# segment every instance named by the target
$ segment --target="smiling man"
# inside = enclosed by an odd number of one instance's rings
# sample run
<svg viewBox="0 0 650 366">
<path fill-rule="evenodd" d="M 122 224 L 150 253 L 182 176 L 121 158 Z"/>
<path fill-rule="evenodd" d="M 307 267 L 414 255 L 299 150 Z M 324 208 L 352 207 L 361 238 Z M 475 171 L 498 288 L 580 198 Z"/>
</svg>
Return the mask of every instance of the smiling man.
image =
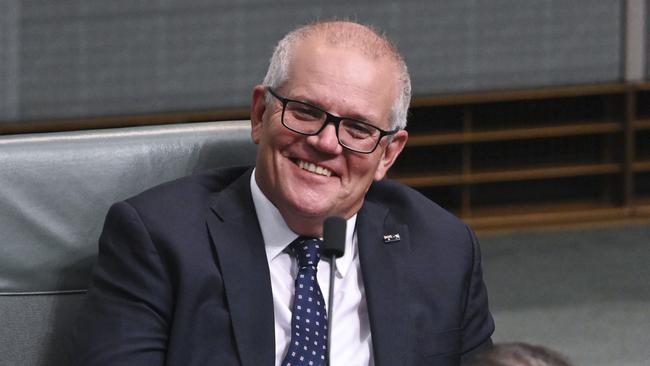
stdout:
<svg viewBox="0 0 650 366">
<path fill-rule="evenodd" d="M 100 251 L 86 305 L 75 330 L 74 365 L 326 365 L 328 355 L 330 365 L 457 365 L 491 344 L 490 337 L 494 329 L 481 272 L 479 245 L 469 227 L 414 190 L 383 178 L 407 143 L 406 114 L 410 100 L 410 80 L 405 63 L 388 39 L 366 26 L 346 21 L 325 21 L 304 26 L 284 36 L 274 51 L 264 83 L 254 88 L 251 111 L 252 139 L 258 146 L 256 167 L 223 169 L 186 178 L 157 187 L 111 207 L 100 242 Z M 327 310 L 330 263 L 318 258 L 325 217 L 338 216 L 347 220 L 345 254 L 336 260 L 334 306 Z M 332 313 L 332 329 L 326 329 L 327 315 Z"/>
<path fill-rule="evenodd" d="M 323 218 L 333 215 L 349 218 L 361 208 L 366 192 L 373 180 L 381 180 L 402 150 L 407 140 L 407 132 L 399 127 L 404 121 L 395 121 L 393 110 L 407 108 L 410 85 L 399 79 L 406 71 L 394 49 L 387 43 L 359 25 L 348 23 L 324 23 L 313 28 L 304 29 L 292 37 L 294 44 L 282 44 L 273 61 L 284 64 L 284 75 L 273 75 L 279 67 L 271 66 L 264 84 L 254 88 L 252 112 L 253 139 L 259 146 L 255 179 L 261 190 L 278 209 L 291 229 L 300 234 L 320 235 Z M 328 114 L 347 117 L 337 124 L 327 122 Z M 289 55 L 290 59 L 275 61 L 283 55 Z M 358 36 L 349 38 L 345 32 Z M 404 119 L 403 111 L 399 118 Z"/>
</svg>

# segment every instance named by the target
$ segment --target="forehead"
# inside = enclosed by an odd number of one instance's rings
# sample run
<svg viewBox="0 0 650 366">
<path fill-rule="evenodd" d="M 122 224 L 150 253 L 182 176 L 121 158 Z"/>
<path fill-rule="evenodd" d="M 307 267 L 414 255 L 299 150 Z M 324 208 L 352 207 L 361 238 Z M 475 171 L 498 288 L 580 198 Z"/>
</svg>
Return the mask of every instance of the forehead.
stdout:
<svg viewBox="0 0 650 366">
<path fill-rule="evenodd" d="M 310 38 L 297 43 L 292 51 L 289 65 L 287 82 L 281 88 L 289 97 L 304 100 L 315 104 L 335 114 L 363 119 L 376 123 L 382 128 L 388 128 L 392 109 L 397 96 L 397 69 L 389 57 L 373 57 L 352 47 L 341 45 L 333 45 L 319 38 Z"/>
</svg>

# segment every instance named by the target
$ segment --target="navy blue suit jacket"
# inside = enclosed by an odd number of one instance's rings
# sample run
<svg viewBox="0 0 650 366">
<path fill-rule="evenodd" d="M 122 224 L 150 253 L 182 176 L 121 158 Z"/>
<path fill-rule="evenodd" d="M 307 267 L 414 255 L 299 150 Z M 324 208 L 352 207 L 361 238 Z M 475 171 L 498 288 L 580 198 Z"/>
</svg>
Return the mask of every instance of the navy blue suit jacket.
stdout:
<svg viewBox="0 0 650 366">
<path fill-rule="evenodd" d="M 99 243 L 99 253 L 87 299 L 74 330 L 71 356 L 75 365 L 233 365 L 257 366 L 274 364 L 274 318 L 270 277 L 264 246 L 249 187 L 251 169 L 231 168 L 188 177 L 159 186 L 111 207 Z M 486 290 L 482 277 L 478 243 L 472 231 L 457 219 L 415 191 L 398 183 L 386 180 L 372 185 L 357 218 L 357 231 L 361 269 L 366 292 L 375 360 L 377 366 L 410 365 L 458 365 L 461 357 L 488 345 L 494 326 L 488 307 Z M 383 235 L 400 233 L 401 241 L 384 243 Z"/>
</svg>

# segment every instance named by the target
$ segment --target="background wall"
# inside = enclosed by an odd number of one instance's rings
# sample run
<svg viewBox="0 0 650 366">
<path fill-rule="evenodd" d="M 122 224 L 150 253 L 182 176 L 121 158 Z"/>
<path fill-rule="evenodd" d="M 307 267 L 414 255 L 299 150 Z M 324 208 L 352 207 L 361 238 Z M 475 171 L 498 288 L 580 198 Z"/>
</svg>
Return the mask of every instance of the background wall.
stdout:
<svg viewBox="0 0 650 366">
<path fill-rule="evenodd" d="M 629 81 L 629 40 L 635 38 L 649 50 L 650 28 L 636 27 L 636 37 L 630 37 L 630 3 L 642 10 L 646 0 L 490 0 L 422 0 L 340 1 L 256 0 L 112 0 L 0 0 L 0 127 L 49 120 L 115 116 L 247 107 L 252 87 L 262 79 L 273 46 L 284 33 L 298 25 L 317 18 L 348 17 L 378 26 L 395 40 L 411 69 L 415 97 L 581 84 L 580 93 L 572 90 L 549 96 L 521 93 L 491 104 L 482 99 L 433 108 L 425 101 L 412 110 L 410 153 L 415 181 L 440 203 L 476 220 L 477 212 L 505 207 L 495 210 L 501 221 L 516 221 L 527 206 L 544 203 L 529 216 L 529 221 L 560 220 L 571 221 L 576 212 L 563 201 L 576 201 L 582 217 L 622 217 L 643 211 L 650 217 L 650 84 L 637 91 L 620 88 L 589 89 L 589 85 Z M 497 325 L 496 341 L 521 340 L 553 346 L 583 365 L 647 365 L 650 321 L 647 259 L 650 230 L 647 224 L 624 231 L 582 231 L 482 236 L 486 280 Z M 639 57 L 639 81 L 650 72 L 650 57 Z M 649 20 L 649 6 L 636 14 Z M 645 206 L 635 206 L 634 193 Z M 410 161 L 400 158 L 403 171 Z M 561 170 L 545 169 L 556 164 Z M 555 196 L 555 205 L 547 204 Z"/>
<path fill-rule="evenodd" d="M 623 1 L 547 0 L 524 2 L 517 0 L 478 1 L 474 0 L 331 1 L 324 5 L 314 1 L 223 0 L 91 1 L 1 0 L 0 5 L 0 122 L 8 122 L 244 107 L 248 104 L 252 86 L 261 81 L 273 46 L 282 35 L 295 26 L 318 18 L 347 17 L 376 25 L 396 41 L 411 69 L 416 96 L 494 89 L 521 88 L 621 81 L 622 75 L 622 37 Z"/>
</svg>

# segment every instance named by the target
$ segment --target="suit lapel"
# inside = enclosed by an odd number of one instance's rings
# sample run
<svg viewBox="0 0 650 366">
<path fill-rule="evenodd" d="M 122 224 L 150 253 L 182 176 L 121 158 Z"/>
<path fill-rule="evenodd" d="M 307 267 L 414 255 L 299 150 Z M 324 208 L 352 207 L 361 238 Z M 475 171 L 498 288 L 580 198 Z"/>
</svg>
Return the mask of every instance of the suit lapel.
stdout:
<svg viewBox="0 0 650 366">
<path fill-rule="evenodd" d="M 232 184 L 213 198 L 212 207 L 213 214 L 208 219 L 208 227 L 217 255 L 223 278 L 227 301 L 232 321 L 234 335 L 241 361 L 243 366 L 269 365 L 274 363 L 275 353 L 273 304 L 270 277 L 263 239 L 256 216 L 250 192 L 249 181 L 251 175 L 250 171 L 240 177 Z"/>
<path fill-rule="evenodd" d="M 410 337 L 407 308 L 403 303 L 408 300 L 408 295 L 404 281 L 403 273 L 407 265 L 405 258 L 410 249 L 408 228 L 404 225 L 394 222 L 387 208 L 367 200 L 358 216 L 357 230 L 360 261 L 367 301 L 375 360 L 377 366 L 395 365 L 404 364 L 408 345 L 414 341 Z M 383 237 L 388 234 L 400 234 L 400 240 L 386 243 Z"/>
</svg>

